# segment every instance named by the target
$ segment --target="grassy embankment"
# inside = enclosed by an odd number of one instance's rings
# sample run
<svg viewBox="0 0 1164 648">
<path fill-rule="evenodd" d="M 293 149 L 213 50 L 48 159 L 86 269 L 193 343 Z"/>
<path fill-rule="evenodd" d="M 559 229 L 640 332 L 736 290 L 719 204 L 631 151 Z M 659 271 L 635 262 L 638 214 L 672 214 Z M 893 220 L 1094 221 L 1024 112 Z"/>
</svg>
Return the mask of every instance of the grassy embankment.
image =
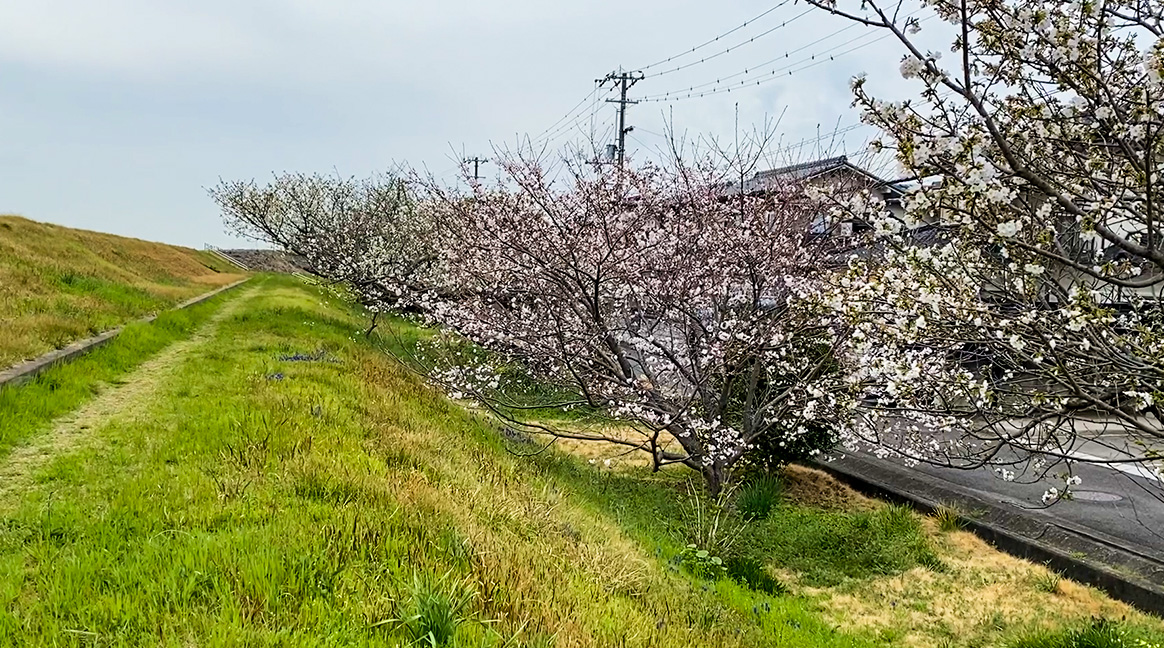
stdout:
<svg viewBox="0 0 1164 648">
<path fill-rule="evenodd" d="M 945 531 L 907 511 L 866 500 L 814 471 L 790 470 L 781 499 L 767 517 L 742 528 L 738 553 L 761 572 L 739 577 L 696 577 L 677 560 L 695 527 L 682 471 L 654 475 L 626 460 L 608 467 L 553 449 L 529 458 L 516 456 L 529 446 L 502 438 L 493 423 L 436 394 L 358 334 L 366 320 L 314 290 L 279 277 L 262 283 L 248 301 L 234 300 L 151 388 L 109 409 L 33 471 L 21 493 L 0 494 L 0 645 L 295 645 L 344 646 L 429 645 L 428 637 L 459 646 L 1002 646 L 1025 638 L 1055 646 L 1033 634 L 1087 626 L 1090 616 L 1127 617 L 1120 629 L 1146 638 L 1160 623 L 1034 566 L 998 554 L 962 531 Z M 398 323 L 405 336 L 420 332 Z M 741 524 L 729 510 L 726 524 Z"/>
<path fill-rule="evenodd" d="M 5 367 L 152 313 L 241 278 L 243 271 L 207 252 L 36 222 L 13 216 L 0 216 L 0 331 L 0 367 Z"/>
</svg>

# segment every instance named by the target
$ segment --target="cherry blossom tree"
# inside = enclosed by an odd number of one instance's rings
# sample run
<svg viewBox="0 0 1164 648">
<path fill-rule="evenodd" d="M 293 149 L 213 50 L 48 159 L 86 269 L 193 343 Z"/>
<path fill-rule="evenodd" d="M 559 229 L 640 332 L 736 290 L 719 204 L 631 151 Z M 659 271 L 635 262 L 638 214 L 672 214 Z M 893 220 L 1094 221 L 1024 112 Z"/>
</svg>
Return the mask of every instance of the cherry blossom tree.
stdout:
<svg viewBox="0 0 1164 648">
<path fill-rule="evenodd" d="M 869 424 L 861 428 L 864 440 L 913 459 L 963 467 L 993 466 L 1005 479 L 1063 479 L 1043 497 L 1048 503 L 1067 495 L 1080 478 L 1072 474 L 1072 461 L 1139 466 L 1157 475 L 1164 424 L 1160 405 L 1164 397 L 1164 240 L 1161 173 L 1164 160 L 1164 10 L 1159 3 L 1136 0 L 1094 1 L 922 0 L 954 41 L 948 57 L 919 47 L 919 16 L 876 0 L 839 4 L 826 0 L 808 0 L 812 5 L 890 34 L 904 49 L 900 75 L 917 83 L 918 93 L 907 101 L 886 101 L 873 96 L 863 75 L 853 80 L 855 104 L 885 135 L 876 145 L 891 149 L 914 182 L 902 215 L 865 196 L 832 200 L 837 214 L 873 221 L 879 238 L 839 276 L 828 302 L 856 328 L 840 354 L 866 392 Z"/>
<path fill-rule="evenodd" d="M 331 282 L 342 283 L 353 289 L 362 303 L 372 309 L 373 317 L 383 309 L 416 307 L 410 299 L 432 285 L 438 268 L 430 230 L 423 220 L 407 182 L 398 176 L 362 179 L 318 175 L 283 174 L 264 186 L 254 181 L 224 181 L 208 191 L 222 211 L 227 226 L 242 235 L 270 244 L 302 258 L 312 273 Z"/>
<path fill-rule="evenodd" d="M 649 454 L 655 468 L 682 463 L 701 473 L 711 493 L 718 493 L 742 457 L 763 437 L 776 446 L 801 440 L 811 424 L 844 419 L 850 388 L 837 371 L 832 352 L 841 339 L 826 312 L 809 299 L 820 273 L 821 250 L 805 242 L 815 205 L 805 199 L 802 186 L 773 186 L 752 195 L 727 182 L 734 172 L 709 160 L 637 169 L 567 164 L 549 167 L 527 155 L 497 155 L 502 178 L 496 185 L 472 184 L 469 196 L 430 183 L 426 218 L 436 225 L 447 293 L 458 299 L 435 299 L 430 314 L 447 331 L 445 353 L 429 352 L 426 372 L 461 395 L 475 400 L 526 429 L 559 437 L 604 441 Z M 592 417 L 625 425 L 558 425 L 515 414 L 523 408 L 585 408 Z M 531 376 L 559 398 L 530 400 L 516 396 L 513 376 Z M 490 353 L 469 352 L 458 340 L 467 340 Z"/>
</svg>

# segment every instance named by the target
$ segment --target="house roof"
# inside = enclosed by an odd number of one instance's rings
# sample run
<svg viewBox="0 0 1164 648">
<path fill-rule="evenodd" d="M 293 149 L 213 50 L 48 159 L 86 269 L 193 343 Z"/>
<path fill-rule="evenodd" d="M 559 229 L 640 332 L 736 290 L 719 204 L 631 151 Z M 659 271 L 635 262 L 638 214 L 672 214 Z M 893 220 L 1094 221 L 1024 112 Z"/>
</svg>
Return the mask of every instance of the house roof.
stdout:
<svg viewBox="0 0 1164 648">
<path fill-rule="evenodd" d="M 776 178 L 791 180 L 801 180 L 810 178 L 825 172 L 851 165 L 847 161 L 847 156 L 839 156 L 830 158 L 791 165 L 756 173 L 754 180 Z"/>
<path fill-rule="evenodd" d="M 847 170 L 865 178 L 895 197 L 904 194 L 904 189 L 894 182 L 885 180 L 868 171 L 849 162 L 847 156 L 842 155 L 823 159 L 795 164 L 764 171 L 757 172 L 754 177 L 745 183 L 744 191 L 761 191 L 775 187 L 781 184 L 808 180 L 829 173 L 840 170 Z"/>
</svg>

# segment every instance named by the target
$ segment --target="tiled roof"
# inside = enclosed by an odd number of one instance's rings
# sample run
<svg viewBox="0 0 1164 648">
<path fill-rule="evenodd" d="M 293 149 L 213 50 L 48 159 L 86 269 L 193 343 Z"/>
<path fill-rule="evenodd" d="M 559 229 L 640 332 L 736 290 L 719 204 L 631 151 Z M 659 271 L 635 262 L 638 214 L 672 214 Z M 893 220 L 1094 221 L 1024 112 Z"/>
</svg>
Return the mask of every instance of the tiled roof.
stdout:
<svg viewBox="0 0 1164 648">
<path fill-rule="evenodd" d="M 823 172 L 847 166 L 848 162 L 845 155 L 820 160 L 801 163 L 759 172 L 755 175 L 755 180 L 765 180 L 779 178 L 787 180 L 799 180 L 808 178 Z"/>
</svg>

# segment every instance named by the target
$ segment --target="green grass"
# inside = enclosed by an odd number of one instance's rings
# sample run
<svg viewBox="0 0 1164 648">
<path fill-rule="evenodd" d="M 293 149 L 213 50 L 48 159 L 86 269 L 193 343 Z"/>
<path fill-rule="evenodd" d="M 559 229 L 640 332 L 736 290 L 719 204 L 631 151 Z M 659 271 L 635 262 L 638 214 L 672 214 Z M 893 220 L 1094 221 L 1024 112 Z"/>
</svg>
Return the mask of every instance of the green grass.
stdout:
<svg viewBox="0 0 1164 648">
<path fill-rule="evenodd" d="M 242 277 L 243 271 L 208 252 L 46 224 L 12 216 L 0 216 L 0 329 L 6 333 L 0 339 L 0 367 L 5 367 L 157 311 Z"/>
<path fill-rule="evenodd" d="M 724 578 L 698 578 L 676 562 L 691 534 L 684 504 L 689 476 L 683 472 L 604 471 L 554 449 L 530 458 L 514 455 L 521 443 L 503 440 L 495 423 L 446 400 L 362 337 L 365 316 L 287 278 L 271 278 L 177 366 L 146 405 L 112 415 L 38 471 L 28 492 L 0 503 L 0 646 L 540 646 L 725 646 L 856 647 L 897 645 L 897 633 L 845 632 L 829 620 L 814 597 L 795 594 L 767 569 L 790 569 L 810 582 L 855 585 L 926 562 L 932 554 L 916 515 L 894 507 L 863 513 L 824 511 L 782 502 L 747 528 Z M 422 335 L 396 321 L 402 336 Z"/>
<path fill-rule="evenodd" d="M 118 381 L 142 362 L 175 341 L 187 337 L 228 299 L 235 297 L 233 290 L 187 308 L 162 312 L 153 322 L 135 322 L 128 325 L 113 340 L 71 362 L 57 365 L 39 374 L 29 381 L 13 386 L 0 387 L 0 460 L 14 446 L 41 432 L 57 417 L 71 411 L 94 396 L 100 389 Z"/>
<path fill-rule="evenodd" d="M 1111 621 L 1099 619 L 1079 628 L 1066 630 L 1040 632 L 1023 637 L 1009 644 L 1009 648 L 1160 648 L 1162 644 L 1159 636 L 1153 638 L 1144 630 Z"/>
<path fill-rule="evenodd" d="M 474 418 L 423 385 L 356 335 L 361 319 L 324 303 L 327 299 L 277 278 L 182 365 L 147 410 L 113 418 L 92 430 L 94 441 L 52 461 L 0 526 L 0 645 L 392 645 L 410 642 L 420 627 L 413 617 L 442 618 L 440 599 L 418 597 L 416 583 L 445 580 L 473 593 L 447 611 L 457 620 L 452 645 L 632 645 L 689 646 L 694 631 L 710 645 L 866 646 L 871 641 L 837 632 L 818 617 L 807 600 L 762 594 L 728 579 L 704 583 L 673 569 L 666 558 L 678 549 L 672 484 L 598 473 L 563 455 L 528 461 L 511 456 L 490 423 Z M 336 362 L 284 362 L 278 358 L 321 350 Z M 635 494 L 648 494 L 646 502 L 619 501 Z"/>
<path fill-rule="evenodd" d="M 777 477 L 770 475 L 761 475 L 746 483 L 741 487 L 736 499 L 736 505 L 743 517 L 750 520 L 762 520 L 767 518 L 780 501 L 782 487 Z"/>
<path fill-rule="evenodd" d="M 871 511 L 854 512 L 830 511 L 794 506 L 781 506 L 764 520 L 751 526 L 740 544 L 748 548 L 745 554 L 800 573 L 807 584 L 820 586 L 837 585 L 851 579 L 898 573 L 919 565 L 936 570 L 942 568 L 917 515 L 904 506 L 887 506 Z"/>
<path fill-rule="evenodd" d="M 957 508 L 946 505 L 939 505 L 934 512 L 934 517 L 937 522 L 939 530 L 943 532 L 950 532 L 958 530 L 965 526 L 964 516 Z"/>
</svg>

